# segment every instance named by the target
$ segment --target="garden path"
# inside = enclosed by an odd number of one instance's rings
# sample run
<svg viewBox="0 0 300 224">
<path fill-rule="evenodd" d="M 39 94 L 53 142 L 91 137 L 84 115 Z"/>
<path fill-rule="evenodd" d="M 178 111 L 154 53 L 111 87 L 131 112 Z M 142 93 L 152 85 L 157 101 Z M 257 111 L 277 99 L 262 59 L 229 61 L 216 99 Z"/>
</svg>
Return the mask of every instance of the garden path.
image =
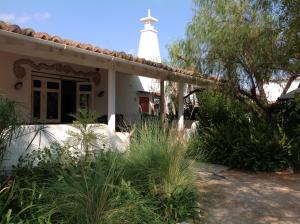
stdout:
<svg viewBox="0 0 300 224">
<path fill-rule="evenodd" d="M 201 203 L 205 223 L 212 224 L 276 224 L 300 224 L 300 174 L 282 173 L 251 173 L 233 170 L 229 170 L 225 167 L 221 166 L 197 164 L 196 172 L 199 177 L 197 184 L 202 194 Z"/>
</svg>

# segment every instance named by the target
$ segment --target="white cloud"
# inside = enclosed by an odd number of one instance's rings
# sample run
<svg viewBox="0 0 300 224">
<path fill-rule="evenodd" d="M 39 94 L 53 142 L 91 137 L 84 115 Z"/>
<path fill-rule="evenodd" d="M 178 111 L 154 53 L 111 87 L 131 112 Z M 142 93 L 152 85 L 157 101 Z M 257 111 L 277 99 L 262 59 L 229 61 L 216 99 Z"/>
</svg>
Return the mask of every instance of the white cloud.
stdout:
<svg viewBox="0 0 300 224">
<path fill-rule="evenodd" d="M 38 12 L 34 14 L 33 17 L 34 19 L 39 20 L 46 20 L 50 18 L 51 18 L 51 14 L 49 12 L 45 12 L 41 13 L 42 12 Z"/>
<path fill-rule="evenodd" d="M 135 49 L 130 49 L 125 52 L 129 54 L 135 55 L 136 53 Z"/>
<path fill-rule="evenodd" d="M 25 14 L 20 15 L 13 13 L 0 13 L 0 20 L 6 21 L 7 22 L 21 24 L 32 20 L 41 21 L 46 20 L 50 18 L 51 18 L 51 14 L 48 12 L 39 12 L 35 13 L 30 15 L 30 14 L 23 13 Z"/>
<path fill-rule="evenodd" d="M 9 21 L 15 20 L 15 14 L 7 14 L 3 13 L 1 14 L 0 15 L 0 20 Z"/>
</svg>

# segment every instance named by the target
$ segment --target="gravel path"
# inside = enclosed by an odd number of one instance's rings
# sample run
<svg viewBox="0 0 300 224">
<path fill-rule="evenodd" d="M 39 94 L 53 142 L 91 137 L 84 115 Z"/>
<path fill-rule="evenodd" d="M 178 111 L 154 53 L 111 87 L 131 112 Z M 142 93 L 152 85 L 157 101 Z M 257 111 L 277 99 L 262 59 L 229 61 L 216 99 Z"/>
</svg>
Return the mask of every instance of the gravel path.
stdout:
<svg viewBox="0 0 300 224">
<path fill-rule="evenodd" d="M 300 224 L 300 174 L 280 173 L 258 173 L 258 174 L 229 170 L 225 167 L 212 165 L 197 165 L 196 171 L 200 178 L 196 183 L 202 193 L 201 202 L 205 223 L 214 224 L 253 224 L 258 223 L 275 224 Z"/>
</svg>

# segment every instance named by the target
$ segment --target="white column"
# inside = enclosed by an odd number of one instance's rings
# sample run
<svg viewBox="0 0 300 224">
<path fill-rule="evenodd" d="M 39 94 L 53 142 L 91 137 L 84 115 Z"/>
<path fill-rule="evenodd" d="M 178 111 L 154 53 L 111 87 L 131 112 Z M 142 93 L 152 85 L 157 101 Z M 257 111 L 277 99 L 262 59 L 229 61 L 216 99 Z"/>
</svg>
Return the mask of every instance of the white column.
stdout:
<svg viewBox="0 0 300 224">
<path fill-rule="evenodd" d="M 160 115 L 163 122 L 165 118 L 165 97 L 164 84 L 164 80 L 160 80 Z"/>
<path fill-rule="evenodd" d="M 116 71 L 111 69 L 109 69 L 108 72 L 108 117 L 108 127 L 111 132 L 115 132 L 116 115 L 115 114 L 116 88 Z"/>
<path fill-rule="evenodd" d="M 179 130 L 183 130 L 184 128 L 184 105 L 183 101 L 184 83 L 180 82 L 178 84 L 178 128 Z"/>
</svg>

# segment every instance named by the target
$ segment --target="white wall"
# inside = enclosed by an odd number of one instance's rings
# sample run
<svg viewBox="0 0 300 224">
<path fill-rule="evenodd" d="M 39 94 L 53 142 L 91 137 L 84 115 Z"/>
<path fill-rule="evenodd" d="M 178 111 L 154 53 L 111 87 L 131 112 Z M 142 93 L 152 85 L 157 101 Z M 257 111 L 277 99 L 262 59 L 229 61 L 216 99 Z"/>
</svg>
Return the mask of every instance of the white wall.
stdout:
<svg viewBox="0 0 300 224">
<path fill-rule="evenodd" d="M 264 89 L 266 93 L 267 98 L 270 102 L 274 102 L 281 96 L 283 89 L 285 86 L 287 82 L 281 82 L 277 83 L 273 82 L 269 82 L 271 83 L 264 85 Z M 289 92 L 294 90 L 298 88 L 300 81 L 300 80 L 295 80 L 290 87 L 288 91 Z"/>
<path fill-rule="evenodd" d="M 139 120 L 140 115 L 139 114 L 139 101 L 137 91 L 139 91 L 143 90 L 143 88 L 138 76 L 125 74 L 117 73 L 116 82 L 116 113 L 119 114 L 123 114 L 124 116 L 125 121 L 129 123 L 129 124 L 135 121 Z"/>
<path fill-rule="evenodd" d="M 64 143 L 68 137 L 67 131 L 73 131 L 78 132 L 78 130 L 71 125 L 53 124 L 55 125 L 30 125 L 22 126 L 19 134 L 18 135 L 19 137 L 13 140 L 9 146 L 8 146 L 6 155 L 4 157 L 4 162 L 0 168 L 0 170 L 11 170 L 12 166 L 16 166 L 20 157 L 32 152 L 34 150 L 42 150 L 46 147 L 49 147 L 53 142 Z M 129 142 L 129 133 L 111 133 L 106 125 L 100 124 L 102 125 L 95 128 L 95 132 L 104 136 L 103 142 L 107 144 L 110 148 L 123 151 L 125 150 Z M 44 130 L 38 132 L 36 130 Z M 37 137 L 35 133 L 39 133 Z M 33 141 L 30 145 L 30 143 L 33 139 Z M 26 149 L 29 145 L 29 147 L 26 151 Z"/>
</svg>

